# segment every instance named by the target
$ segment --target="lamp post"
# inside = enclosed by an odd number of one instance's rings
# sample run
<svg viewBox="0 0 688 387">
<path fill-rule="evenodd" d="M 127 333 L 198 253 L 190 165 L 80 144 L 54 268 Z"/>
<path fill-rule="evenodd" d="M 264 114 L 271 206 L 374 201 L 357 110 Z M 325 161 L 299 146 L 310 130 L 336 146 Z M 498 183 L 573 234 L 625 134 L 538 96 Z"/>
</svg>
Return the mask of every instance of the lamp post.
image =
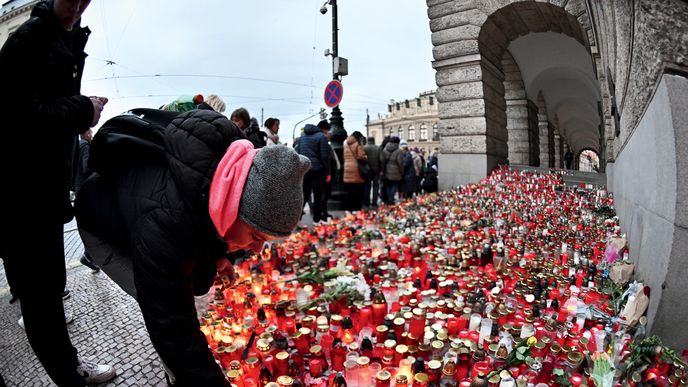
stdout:
<svg viewBox="0 0 688 387">
<path fill-rule="evenodd" d="M 344 58 L 340 58 L 338 54 L 338 11 L 337 0 L 327 0 L 320 9 L 321 14 L 327 14 L 327 4 L 331 5 L 332 9 L 332 52 L 326 51 L 326 55 L 332 55 L 333 80 L 341 80 L 341 77 L 348 74 L 348 61 Z M 342 145 L 348 134 L 344 128 L 342 113 L 338 105 L 332 109 L 330 121 L 332 133 L 332 139 L 333 145 L 336 144 Z"/>
<path fill-rule="evenodd" d="M 328 3 L 332 8 L 332 51 L 326 50 L 325 55 L 327 56 L 332 55 L 333 80 L 341 80 L 341 77 L 348 74 L 348 63 L 347 59 L 339 57 L 338 52 L 338 21 L 337 0 L 327 0 L 320 8 L 321 14 L 326 14 Z M 342 113 L 338 105 L 332 109 L 330 116 L 331 134 L 331 145 L 338 158 L 343 162 L 343 144 L 348 135 L 344 127 Z M 343 208 L 343 204 L 346 193 L 344 189 L 343 177 L 343 173 L 339 173 L 333 178 L 331 198 L 328 203 L 329 207 L 338 209 Z"/>
</svg>

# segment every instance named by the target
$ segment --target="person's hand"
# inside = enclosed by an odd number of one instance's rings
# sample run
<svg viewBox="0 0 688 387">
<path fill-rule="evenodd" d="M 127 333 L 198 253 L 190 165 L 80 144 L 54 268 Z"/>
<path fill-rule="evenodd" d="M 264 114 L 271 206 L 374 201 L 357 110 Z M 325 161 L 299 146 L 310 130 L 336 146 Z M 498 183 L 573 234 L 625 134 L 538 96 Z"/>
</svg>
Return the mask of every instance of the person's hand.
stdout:
<svg viewBox="0 0 688 387">
<path fill-rule="evenodd" d="M 331 175 L 327 175 L 326 178 L 326 183 L 330 183 L 331 181 Z"/>
<path fill-rule="evenodd" d="M 235 276 L 234 267 L 230 261 L 226 258 L 222 258 L 216 262 L 216 266 L 218 274 L 222 277 L 223 276 L 227 276 L 230 280 L 232 285 L 236 277 Z"/>
<path fill-rule="evenodd" d="M 92 122 L 91 127 L 94 127 L 99 122 L 101 114 L 105 104 L 108 102 L 108 99 L 104 97 L 91 96 L 90 99 L 93 105 L 93 109 L 94 113 Z"/>
</svg>

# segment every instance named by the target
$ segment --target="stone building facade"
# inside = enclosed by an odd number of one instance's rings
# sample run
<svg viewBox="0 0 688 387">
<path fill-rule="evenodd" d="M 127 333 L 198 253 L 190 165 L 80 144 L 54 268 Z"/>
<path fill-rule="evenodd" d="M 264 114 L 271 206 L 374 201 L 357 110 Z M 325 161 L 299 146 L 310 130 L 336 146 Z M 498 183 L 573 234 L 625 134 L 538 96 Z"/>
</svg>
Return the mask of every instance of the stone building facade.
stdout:
<svg viewBox="0 0 688 387">
<path fill-rule="evenodd" d="M 32 8 L 40 0 L 11 0 L 3 3 L 0 9 L 0 48 L 5 42 L 11 33 L 12 33 L 24 22 L 29 19 Z"/>
<path fill-rule="evenodd" d="M 629 238 L 631 257 L 637 264 L 638 278 L 651 287 L 652 293 L 648 314 L 651 330 L 679 349 L 688 346 L 688 309 L 684 308 L 688 291 L 688 211 L 688 111 L 688 3 L 682 0 L 426 0 L 433 47 L 433 66 L 436 72 L 439 125 L 441 135 L 440 188 L 478 181 L 499 165 L 508 163 L 561 167 L 564 152 L 569 148 L 576 154 L 590 149 L 600 156 L 600 170 L 606 173 L 608 189 L 614 193 L 618 215 Z"/>
<path fill-rule="evenodd" d="M 377 145 L 381 144 L 384 137 L 390 135 L 397 136 L 408 143 L 411 148 L 416 147 L 424 149 L 428 155 L 440 145 L 438 125 L 438 105 L 434 91 L 422 92 L 415 99 L 399 101 L 392 100 L 388 105 L 388 115 L 369 122 L 367 126 L 369 137 L 374 137 Z"/>
</svg>

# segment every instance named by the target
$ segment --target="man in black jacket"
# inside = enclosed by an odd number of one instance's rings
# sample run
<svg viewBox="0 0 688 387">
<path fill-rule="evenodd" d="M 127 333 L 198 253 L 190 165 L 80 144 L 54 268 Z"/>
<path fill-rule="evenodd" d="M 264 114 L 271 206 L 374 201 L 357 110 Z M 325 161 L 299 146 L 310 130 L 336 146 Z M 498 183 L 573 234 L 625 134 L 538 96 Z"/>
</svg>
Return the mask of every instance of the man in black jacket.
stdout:
<svg viewBox="0 0 688 387">
<path fill-rule="evenodd" d="M 303 180 L 303 194 L 306 201 L 313 192 L 313 205 L 312 212 L 313 222 L 318 222 L 327 218 L 323 218 L 327 210 L 323 208 L 323 200 L 327 183 L 331 181 L 331 167 L 330 160 L 332 151 L 325 135 L 320 127 L 310 124 L 306 124 L 303 134 L 300 138 L 297 149 L 298 153 L 309 158 L 311 165 L 309 170 Z"/>
<path fill-rule="evenodd" d="M 90 30 L 79 26 L 79 21 L 89 2 L 82 0 L 48 0 L 35 6 L 29 19 L 10 36 L 0 52 L 0 71 L 3 88 L 0 99 L 1 130 L 4 138 L 0 142 L 0 172 L 5 182 L 11 184 L 0 191 L 0 217 L 7 226 L 0 235 L 0 255 L 11 268 L 6 274 L 13 276 L 13 289 L 19 297 L 27 337 L 36 355 L 52 380 L 59 386 L 84 386 L 87 382 L 103 382 L 115 376 L 114 368 L 101 366 L 79 359 L 67 333 L 62 295 L 66 282 L 64 255 L 63 224 L 74 218 L 69 196 L 73 155 L 77 134 L 84 132 L 98 122 L 106 98 L 84 96 L 80 94 L 81 77 L 86 56 L 84 50 Z M 18 146 L 24 146 L 32 152 L 19 160 L 9 157 Z M 31 137 L 30 145 L 26 145 L 27 137 Z"/>
</svg>

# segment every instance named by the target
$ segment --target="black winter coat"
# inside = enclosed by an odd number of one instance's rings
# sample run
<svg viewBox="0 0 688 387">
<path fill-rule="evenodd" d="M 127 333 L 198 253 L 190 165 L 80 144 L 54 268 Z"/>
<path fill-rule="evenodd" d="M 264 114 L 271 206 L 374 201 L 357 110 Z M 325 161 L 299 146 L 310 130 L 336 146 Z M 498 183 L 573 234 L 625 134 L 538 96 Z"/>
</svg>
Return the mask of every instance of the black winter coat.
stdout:
<svg viewBox="0 0 688 387">
<path fill-rule="evenodd" d="M 332 151 L 330 146 L 326 137 L 320 128 L 311 124 L 307 124 L 304 129 L 304 133 L 299 139 L 296 149 L 298 153 L 309 158 L 311 164 L 310 171 L 322 171 L 327 175 L 331 175 L 331 155 Z"/>
<path fill-rule="evenodd" d="M 77 25 L 69 32 L 61 28 L 53 11 L 52 1 L 39 3 L 32 11 L 31 18 L 21 26 L 11 35 L 0 51 L 0 72 L 2 88 L 0 95 L 0 129 L 2 136 L 0 143 L 0 171 L 5 185 L 0 196 L 0 213 L 5 221 L 11 224 L 29 219 L 35 224 L 52 225 L 70 220 L 72 216 L 72 209 L 69 200 L 69 191 L 72 181 L 72 160 L 78 134 L 88 130 L 93 119 L 93 106 L 89 98 L 80 94 L 80 85 L 86 55 L 84 50 L 90 31 Z M 20 160 L 9 155 L 19 147 L 30 149 L 30 153 L 23 155 Z M 10 241 L 21 241 L 13 236 L 4 235 Z M 15 228 L 25 232 L 21 226 Z M 41 222 L 35 222 L 40 215 Z M 18 249 L 27 246 L 13 246 Z"/>
<path fill-rule="evenodd" d="M 208 347 L 197 318 L 193 296 L 207 293 L 214 278 L 216 261 L 222 258 L 228 247 L 216 232 L 208 211 L 208 197 L 211 180 L 219 162 L 232 142 L 245 137 L 241 131 L 224 116 L 211 110 L 195 110 L 181 114 L 168 125 L 164 135 L 164 158 L 131 165 L 122 170 L 103 175 L 95 173 L 87 180 L 77 196 L 75 207 L 79 227 L 107 242 L 87 245 L 87 249 L 97 262 L 111 255 L 113 251 L 123 251 L 132 260 L 136 295 L 152 342 L 165 364 L 171 369 L 180 386 L 229 386 Z M 92 159 L 97 149 L 92 145 Z M 97 142 L 98 133 L 92 143 Z"/>
</svg>

